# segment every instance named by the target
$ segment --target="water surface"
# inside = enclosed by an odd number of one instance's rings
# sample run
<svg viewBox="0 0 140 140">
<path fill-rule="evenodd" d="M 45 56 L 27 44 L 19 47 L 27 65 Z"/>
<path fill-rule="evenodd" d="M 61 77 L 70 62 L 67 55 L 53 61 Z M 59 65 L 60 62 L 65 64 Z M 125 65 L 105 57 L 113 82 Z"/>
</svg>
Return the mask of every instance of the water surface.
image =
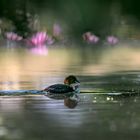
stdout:
<svg viewBox="0 0 140 140">
<path fill-rule="evenodd" d="M 48 48 L 48 55 L 42 55 L 32 54 L 29 49 L 20 47 L 10 48 L 0 48 L 0 90 L 5 92 L 10 91 L 14 93 L 14 91 L 31 90 L 40 90 L 52 84 L 59 83 L 63 83 L 65 76 L 72 74 L 77 76 L 81 83 L 81 91 L 85 93 L 80 93 L 80 101 L 77 106 L 73 109 L 66 107 L 63 100 L 56 100 L 50 99 L 43 95 L 0 96 L 0 139 L 7 140 L 54 140 L 58 139 L 63 140 L 68 140 L 75 139 L 73 140 L 106 139 L 123 140 L 125 139 L 130 140 L 134 139 L 138 140 L 140 137 L 139 130 L 140 132 L 140 117 L 139 119 L 140 111 L 140 99 L 139 95 L 140 87 L 139 89 L 140 81 L 140 64 L 139 60 L 140 54 L 140 49 L 137 47 L 133 48 L 130 46 L 123 46 L 109 47 L 100 49 L 99 46 L 89 47 L 84 47 L 80 48 L 76 46 L 66 46 L 60 47 L 57 46 Z"/>
</svg>

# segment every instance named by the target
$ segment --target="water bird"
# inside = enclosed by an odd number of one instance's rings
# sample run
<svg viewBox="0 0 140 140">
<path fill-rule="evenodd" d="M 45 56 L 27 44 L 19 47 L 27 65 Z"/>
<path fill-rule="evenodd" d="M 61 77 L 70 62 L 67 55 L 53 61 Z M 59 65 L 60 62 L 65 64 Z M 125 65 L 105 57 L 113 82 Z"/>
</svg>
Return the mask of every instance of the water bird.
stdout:
<svg viewBox="0 0 140 140">
<path fill-rule="evenodd" d="M 50 98 L 57 99 L 64 99 L 69 98 L 71 100 L 77 100 L 78 98 L 77 93 L 81 92 L 80 91 L 79 89 L 80 83 L 76 77 L 72 75 L 69 76 L 64 79 L 64 84 L 55 84 L 48 87 L 43 90 L 43 92 L 47 93 L 44 95 L 48 97 Z"/>
</svg>

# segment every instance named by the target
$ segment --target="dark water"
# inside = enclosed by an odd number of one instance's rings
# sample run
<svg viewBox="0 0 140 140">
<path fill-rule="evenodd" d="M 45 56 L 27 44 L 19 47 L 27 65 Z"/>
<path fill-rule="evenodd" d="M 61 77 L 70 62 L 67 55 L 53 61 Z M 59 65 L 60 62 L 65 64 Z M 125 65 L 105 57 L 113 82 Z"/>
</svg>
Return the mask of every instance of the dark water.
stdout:
<svg viewBox="0 0 140 140">
<path fill-rule="evenodd" d="M 95 96 L 86 94 L 82 96 L 83 100 L 81 101 L 75 109 L 70 109 L 64 106 L 63 101 L 59 100 L 50 100 L 43 96 L 35 96 L 13 97 L 1 97 L 0 100 L 1 103 L 0 108 L 0 135 L 2 139 L 11 140 L 27 139 L 30 140 L 55 139 L 83 139 L 81 140 L 88 139 L 119 139 L 123 140 L 124 139 L 139 139 L 140 135 L 139 133 L 140 123 L 140 119 L 139 117 L 140 113 L 139 109 L 140 105 L 140 97 L 121 99 L 117 101 L 108 101 L 104 98 L 100 99 L 100 101 L 95 101 Z"/>
<path fill-rule="evenodd" d="M 49 85 L 56 83 L 62 83 L 65 76 L 72 74 L 77 76 L 81 83 L 81 91 L 85 93 L 79 94 L 80 100 L 77 106 L 73 109 L 66 107 L 63 100 L 55 100 L 47 98 L 43 95 L 5 96 L 0 96 L 0 139 L 5 140 L 54 140 L 58 139 L 63 140 L 87 140 L 91 139 L 130 140 L 140 140 L 140 109 L 140 99 L 139 95 L 140 87 L 140 70 L 139 72 L 140 64 L 139 60 L 140 48 L 133 48 L 125 46 L 118 46 L 115 48 L 84 48 L 80 49 L 75 47 L 49 48 L 48 55 L 41 55 L 33 54 L 26 49 L 17 48 L 1 49 L 0 54 L 0 90 L 5 92 L 10 91 L 14 94 L 13 90 L 19 91 L 26 90 L 39 90 Z"/>
</svg>

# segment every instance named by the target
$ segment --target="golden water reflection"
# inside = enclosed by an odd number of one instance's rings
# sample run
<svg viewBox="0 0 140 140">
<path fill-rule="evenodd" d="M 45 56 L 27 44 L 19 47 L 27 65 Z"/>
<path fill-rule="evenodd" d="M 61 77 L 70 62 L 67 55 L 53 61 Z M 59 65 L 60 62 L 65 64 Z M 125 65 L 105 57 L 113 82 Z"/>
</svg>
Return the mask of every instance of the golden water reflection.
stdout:
<svg viewBox="0 0 140 140">
<path fill-rule="evenodd" d="M 4 90 L 33 89 L 41 89 L 48 85 L 55 83 L 63 82 L 63 78 L 68 75 L 72 74 L 77 75 L 102 75 L 118 71 L 133 70 L 140 70 L 140 48 L 137 47 L 120 45 L 112 48 L 110 47 L 106 47 L 100 49 L 96 47 L 92 48 L 93 47 L 79 47 L 81 48 L 75 46 L 71 47 L 65 46 L 67 47 L 52 47 L 48 49 L 48 55 L 37 55 L 33 54 L 25 48 L 13 49 L 6 49 L 1 48 L 0 53 L 0 90 Z"/>
</svg>

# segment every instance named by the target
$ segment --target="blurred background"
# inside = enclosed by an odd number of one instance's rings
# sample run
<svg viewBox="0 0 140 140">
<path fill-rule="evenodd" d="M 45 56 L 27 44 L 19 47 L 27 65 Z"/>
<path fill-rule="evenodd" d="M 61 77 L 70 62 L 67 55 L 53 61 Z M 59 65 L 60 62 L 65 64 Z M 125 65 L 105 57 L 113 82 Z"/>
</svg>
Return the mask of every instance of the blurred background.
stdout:
<svg viewBox="0 0 140 140">
<path fill-rule="evenodd" d="M 63 82 L 64 77 L 70 74 L 80 75 L 79 76 L 85 75 L 96 76 L 110 74 L 120 71 L 139 71 L 140 67 L 139 57 L 140 59 L 140 30 L 139 26 L 140 22 L 139 1 L 133 0 L 72 0 L 68 1 L 64 0 L 14 0 L 0 0 L 0 55 L 1 59 L 0 63 L 1 67 L 0 71 L 1 83 L 1 89 L 41 89 L 50 84 L 56 82 Z"/>
<path fill-rule="evenodd" d="M 12 30 L 17 32 L 22 35 L 26 32 L 30 32 L 31 29 L 27 26 L 28 22 L 29 22 L 28 17 L 33 18 L 39 22 L 40 22 L 40 26 L 41 30 L 47 30 L 48 32 L 52 32 L 52 27 L 54 23 L 60 24 L 66 34 L 70 37 L 76 40 L 80 40 L 81 36 L 84 32 L 91 31 L 95 34 L 104 39 L 106 35 L 112 34 L 122 38 L 140 39 L 139 30 L 140 32 L 139 25 L 140 19 L 139 4 L 139 0 L 128 0 L 130 1 L 124 0 L 73 0 L 69 1 L 61 0 L 41 0 L 43 1 L 35 0 L 23 0 L 25 1 L 19 0 L 0 0 L 0 14 L 1 20 L 9 20 L 7 27 L 1 23 L 1 30 Z"/>
</svg>

